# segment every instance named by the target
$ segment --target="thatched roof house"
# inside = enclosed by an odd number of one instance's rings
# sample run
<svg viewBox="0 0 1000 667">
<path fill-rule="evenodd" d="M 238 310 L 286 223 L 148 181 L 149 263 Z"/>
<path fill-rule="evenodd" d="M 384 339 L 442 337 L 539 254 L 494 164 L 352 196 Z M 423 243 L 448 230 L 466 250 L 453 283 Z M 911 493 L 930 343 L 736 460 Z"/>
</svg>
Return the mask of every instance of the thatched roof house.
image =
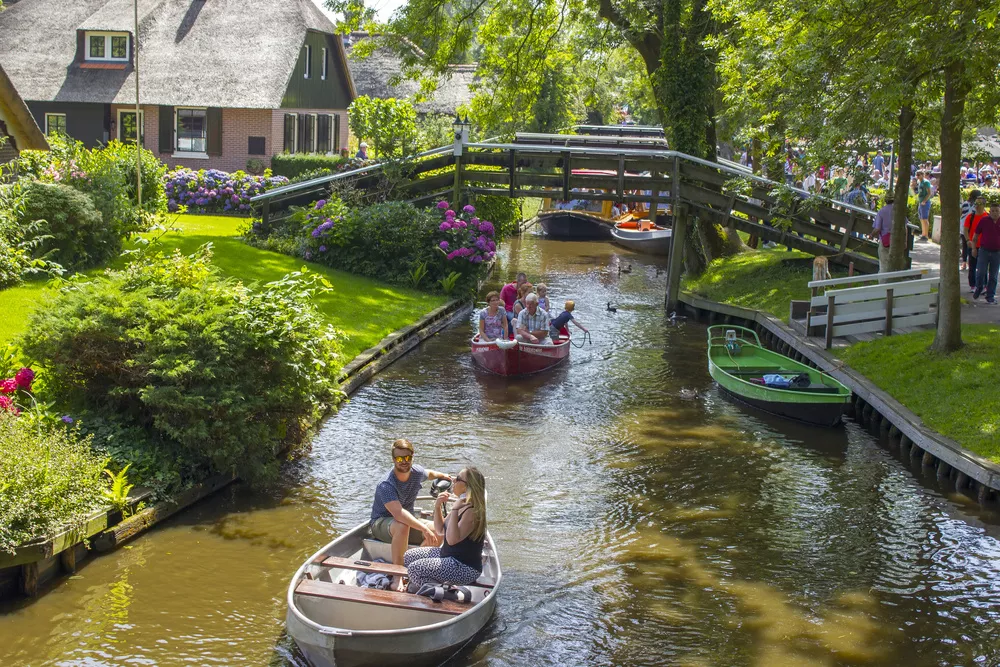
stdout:
<svg viewBox="0 0 1000 667">
<path fill-rule="evenodd" d="M 43 134 L 4 69 L 0 65 L 0 138 L 5 138 L 0 147 L 0 164 L 5 164 L 14 158 L 22 150 L 48 150 L 48 144 Z"/>
<path fill-rule="evenodd" d="M 363 58 L 355 55 L 352 47 L 370 36 L 365 32 L 353 32 L 346 39 L 349 67 L 359 95 L 381 98 L 415 98 L 420 91 L 419 83 L 411 79 L 401 78 L 402 62 L 400 56 L 387 46 L 379 46 L 369 55 Z M 435 91 L 428 99 L 413 104 L 420 114 L 435 113 L 454 115 L 458 107 L 469 102 L 473 96 L 470 87 L 474 80 L 476 65 L 454 65 L 449 68 L 449 75 L 441 78 Z M 420 51 L 415 45 L 409 44 L 409 48 Z"/>
<path fill-rule="evenodd" d="M 346 109 L 355 96 L 342 42 L 333 25 L 310 0 L 139 0 L 138 59 L 142 129 L 140 140 L 169 163 L 182 162 L 195 167 L 243 168 L 250 157 L 264 158 L 284 150 L 335 150 L 347 141 Z M 51 125 L 89 144 L 135 137 L 135 31 L 132 0 L 19 0 L 0 14 L 0 59 L 41 126 Z"/>
</svg>

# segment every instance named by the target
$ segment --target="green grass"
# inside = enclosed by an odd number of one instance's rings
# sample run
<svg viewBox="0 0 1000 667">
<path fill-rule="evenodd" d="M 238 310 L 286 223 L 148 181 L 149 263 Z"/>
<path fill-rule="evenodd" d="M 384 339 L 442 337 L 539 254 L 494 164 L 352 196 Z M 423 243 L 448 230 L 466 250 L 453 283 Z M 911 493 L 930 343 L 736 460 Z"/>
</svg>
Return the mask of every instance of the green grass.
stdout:
<svg viewBox="0 0 1000 667">
<path fill-rule="evenodd" d="M 965 346 L 955 353 L 943 355 L 927 351 L 935 332 L 926 331 L 875 339 L 835 351 L 838 356 L 919 416 L 931 428 L 953 439 L 974 453 L 1000 463 L 1000 360 L 997 354 L 1000 326 L 993 324 L 963 325 L 962 329 Z"/>
<path fill-rule="evenodd" d="M 788 320 L 791 300 L 808 300 L 810 295 L 807 284 L 812 278 L 811 266 L 807 260 L 812 260 L 810 255 L 797 251 L 788 252 L 784 247 L 767 250 L 748 251 L 712 262 L 704 273 L 696 278 L 685 278 L 681 287 L 705 298 L 719 302 L 767 312 L 784 321 Z M 837 270 L 831 266 L 831 270 L 837 276 Z"/>
<path fill-rule="evenodd" d="M 187 255 L 209 241 L 213 246 L 213 261 L 222 274 L 248 283 L 273 281 L 304 266 L 328 279 L 333 285 L 333 291 L 317 298 L 317 307 L 331 324 L 346 334 L 343 344 L 345 360 L 349 360 L 393 331 L 414 322 L 428 312 L 446 303 L 447 297 L 389 285 L 277 253 L 254 248 L 243 243 L 238 236 L 238 228 L 245 221 L 241 217 L 184 215 L 171 224 L 180 231 L 167 233 L 158 243 L 166 253 L 176 248 Z M 47 289 L 46 282 L 36 281 L 0 292 L 0 346 L 23 332 L 27 317 Z"/>
</svg>

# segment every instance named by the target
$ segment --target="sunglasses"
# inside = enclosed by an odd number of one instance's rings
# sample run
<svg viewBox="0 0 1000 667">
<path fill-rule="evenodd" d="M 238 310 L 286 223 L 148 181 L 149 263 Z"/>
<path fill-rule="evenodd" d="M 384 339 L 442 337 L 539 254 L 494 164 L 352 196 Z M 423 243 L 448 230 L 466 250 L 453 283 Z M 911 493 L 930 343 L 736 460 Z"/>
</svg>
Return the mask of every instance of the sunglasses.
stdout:
<svg viewBox="0 0 1000 667">
<path fill-rule="evenodd" d="M 395 463 L 410 462 L 412 459 L 412 455 L 406 455 L 404 456 L 393 456 Z"/>
<path fill-rule="evenodd" d="M 459 476 L 458 475 L 455 479 L 455 482 L 460 482 L 464 484 L 468 484 L 467 483 L 466 479 L 462 478 Z"/>
</svg>

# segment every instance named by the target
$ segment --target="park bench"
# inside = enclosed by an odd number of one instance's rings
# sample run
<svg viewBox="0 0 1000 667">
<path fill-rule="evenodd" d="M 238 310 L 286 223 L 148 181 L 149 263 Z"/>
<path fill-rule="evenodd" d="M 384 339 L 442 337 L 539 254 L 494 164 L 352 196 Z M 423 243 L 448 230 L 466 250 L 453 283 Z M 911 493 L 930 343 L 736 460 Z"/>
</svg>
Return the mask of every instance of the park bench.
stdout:
<svg viewBox="0 0 1000 667">
<path fill-rule="evenodd" d="M 826 348 L 831 348 L 833 337 L 854 336 L 879 332 L 885 335 L 891 335 L 907 328 L 936 324 L 939 278 L 928 278 L 926 270 L 913 269 L 879 274 L 863 275 L 808 282 L 811 294 L 805 321 L 806 335 L 824 335 Z"/>
</svg>

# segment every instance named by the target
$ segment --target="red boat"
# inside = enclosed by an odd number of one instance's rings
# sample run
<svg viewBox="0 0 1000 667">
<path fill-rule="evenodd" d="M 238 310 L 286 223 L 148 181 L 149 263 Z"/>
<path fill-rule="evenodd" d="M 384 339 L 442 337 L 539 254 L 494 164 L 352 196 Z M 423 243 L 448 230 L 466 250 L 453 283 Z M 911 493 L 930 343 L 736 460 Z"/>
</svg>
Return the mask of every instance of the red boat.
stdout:
<svg viewBox="0 0 1000 667">
<path fill-rule="evenodd" d="M 534 344 L 521 342 L 514 340 L 498 340 L 482 342 L 477 334 L 471 342 L 473 360 L 484 369 L 495 374 L 507 376 L 520 376 L 533 374 L 553 368 L 567 359 L 570 353 L 570 338 L 562 335 L 555 344 Z"/>
</svg>

